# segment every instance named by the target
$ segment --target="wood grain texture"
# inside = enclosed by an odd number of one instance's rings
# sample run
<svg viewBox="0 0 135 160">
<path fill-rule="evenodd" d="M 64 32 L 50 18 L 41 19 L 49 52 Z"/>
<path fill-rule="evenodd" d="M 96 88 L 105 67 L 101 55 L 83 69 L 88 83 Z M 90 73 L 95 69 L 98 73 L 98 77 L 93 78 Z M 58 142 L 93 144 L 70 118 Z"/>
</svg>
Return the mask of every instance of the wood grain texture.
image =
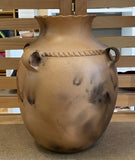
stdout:
<svg viewBox="0 0 135 160">
<path fill-rule="evenodd" d="M 87 0 L 87 8 L 117 8 L 126 7 L 130 7 L 135 6 L 135 1 L 133 0 Z"/>
<path fill-rule="evenodd" d="M 0 8 L 3 9 L 56 9 L 60 8 L 60 4 L 59 0 L 1 0 L 0 3 Z"/>
<path fill-rule="evenodd" d="M 122 111 L 124 112 L 118 112 L 113 114 L 111 121 L 112 122 L 135 122 L 135 111 L 133 112 L 128 112 Z"/>
<path fill-rule="evenodd" d="M 6 95 L 0 96 L 0 108 L 18 108 L 19 106 L 18 102 L 18 98 L 17 95 L 13 95 L 9 94 L 11 95 Z"/>
<path fill-rule="evenodd" d="M 0 58 L 0 70 L 3 69 L 1 70 L 10 69 L 17 69 L 19 62 L 20 58 Z"/>
<path fill-rule="evenodd" d="M 118 94 L 116 105 L 117 106 L 135 106 L 135 92 L 131 92 L 131 93 L 126 91 L 122 91 L 124 92 Z"/>
<path fill-rule="evenodd" d="M 23 124 L 24 123 L 20 114 L 0 114 L 0 124 Z"/>
<path fill-rule="evenodd" d="M 6 72 L 4 73 L 3 71 L 1 74 L 0 72 L 0 76 L 6 76 Z"/>
<path fill-rule="evenodd" d="M 119 77 L 119 87 L 122 88 L 128 88 L 132 87 L 135 88 L 135 74 L 124 74 L 126 75 L 121 75 L 117 76 Z"/>
<path fill-rule="evenodd" d="M 83 15 L 87 14 L 87 0 L 75 0 L 75 14 L 78 15 Z"/>
<path fill-rule="evenodd" d="M 72 0 L 60 0 L 60 14 L 63 15 L 71 15 L 72 13 Z"/>
<path fill-rule="evenodd" d="M 37 39 L 34 38 L 7 38 L 3 39 L 0 39 L 0 50 L 4 50 L 17 49 L 23 49 L 25 44 L 28 43 L 32 42 L 33 41 Z"/>
<path fill-rule="evenodd" d="M 3 30 L 20 29 L 24 30 L 23 29 L 25 30 L 30 29 L 38 29 L 39 27 L 38 23 L 37 22 L 34 18 L 17 18 L 13 19 L 9 18 L 2 18 L 4 19 L 0 19 L 0 29 Z"/>
<path fill-rule="evenodd" d="M 135 37 L 133 36 L 110 36 L 106 37 L 96 37 L 97 39 L 98 40 L 102 43 L 108 46 L 114 46 L 118 48 L 124 48 L 135 47 Z"/>
<path fill-rule="evenodd" d="M 100 17 L 96 17 L 93 22 L 93 26 L 92 24 L 93 29 L 100 28 L 115 28 L 130 27 L 134 27 L 135 25 L 135 16 L 104 16 L 106 17 L 98 16 Z M 9 30 L 13 29 L 12 30 L 16 29 L 21 30 L 38 29 L 39 29 L 39 26 L 37 22 L 34 18 L 21 18 L 15 19 L 7 18 L 3 18 L 1 19 L 0 20 L 0 29 L 3 30 Z"/>
<path fill-rule="evenodd" d="M 135 37 L 133 36 L 117 36 L 111 37 L 107 36 L 109 37 L 96 37 L 96 39 L 100 41 L 102 43 L 108 46 L 114 46 L 120 48 L 124 48 L 135 47 Z M 33 41 L 37 39 L 35 38 L 6 38 L 4 39 L 0 39 L 0 50 L 17 49 L 23 49 L 25 44 L 28 43 L 32 42 Z"/>
<path fill-rule="evenodd" d="M 117 67 L 135 67 L 135 56 L 121 56 L 120 59 L 117 64 Z"/>
<path fill-rule="evenodd" d="M 99 16 L 94 19 L 92 27 L 95 28 L 115 28 L 130 27 L 135 27 L 135 16 L 105 16 L 101 17 L 103 16 Z"/>
<path fill-rule="evenodd" d="M 17 88 L 16 83 L 16 77 L 0 77 L 0 89 L 16 89 Z"/>
</svg>

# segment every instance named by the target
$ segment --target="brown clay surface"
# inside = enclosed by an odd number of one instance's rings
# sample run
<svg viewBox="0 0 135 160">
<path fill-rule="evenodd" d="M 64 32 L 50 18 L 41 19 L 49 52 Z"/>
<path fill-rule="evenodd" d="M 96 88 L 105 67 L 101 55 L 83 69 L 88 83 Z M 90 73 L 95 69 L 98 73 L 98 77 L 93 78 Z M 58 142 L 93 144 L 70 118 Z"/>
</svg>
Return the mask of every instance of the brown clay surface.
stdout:
<svg viewBox="0 0 135 160">
<path fill-rule="evenodd" d="M 98 42 L 91 34 L 91 24 L 94 16 L 69 16 L 49 17 L 45 16 L 36 18 L 40 25 L 41 33 L 37 41 L 25 47 L 23 56 L 22 56 L 18 70 L 17 81 L 20 106 L 24 122 L 27 128 L 36 141 L 44 147 L 53 151 L 69 153 L 79 151 L 93 145 L 102 134 L 106 128 L 111 118 L 116 100 L 118 83 L 116 70 L 114 62 L 117 61 L 119 56 L 116 55 L 116 59 L 114 61 L 109 54 L 110 49 L 113 49 L 117 54 L 117 49 L 113 48 L 105 50 L 107 47 Z"/>
</svg>

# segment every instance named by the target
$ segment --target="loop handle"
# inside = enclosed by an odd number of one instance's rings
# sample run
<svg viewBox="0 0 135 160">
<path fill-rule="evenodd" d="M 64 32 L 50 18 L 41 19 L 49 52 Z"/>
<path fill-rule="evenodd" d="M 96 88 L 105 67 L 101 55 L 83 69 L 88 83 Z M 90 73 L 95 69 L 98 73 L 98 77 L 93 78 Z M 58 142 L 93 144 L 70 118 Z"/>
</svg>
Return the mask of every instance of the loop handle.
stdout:
<svg viewBox="0 0 135 160">
<path fill-rule="evenodd" d="M 119 60 L 120 56 L 120 52 L 117 48 L 113 47 L 109 47 L 105 49 L 106 53 L 107 53 L 109 58 L 112 62 L 112 66 L 113 65 Z M 109 51 L 113 50 L 115 54 L 115 56 L 114 58 L 111 52 Z"/>
</svg>

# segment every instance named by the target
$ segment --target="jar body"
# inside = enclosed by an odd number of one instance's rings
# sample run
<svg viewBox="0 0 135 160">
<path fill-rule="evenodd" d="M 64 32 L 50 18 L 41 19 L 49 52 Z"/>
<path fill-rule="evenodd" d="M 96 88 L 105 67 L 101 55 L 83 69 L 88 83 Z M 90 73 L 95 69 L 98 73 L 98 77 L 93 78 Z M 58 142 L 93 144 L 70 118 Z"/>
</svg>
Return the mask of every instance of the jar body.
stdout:
<svg viewBox="0 0 135 160">
<path fill-rule="evenodd" d="M 69 153 L 79 151 L 93 145 L 102 134 L 106 128 L 111 118 L 116 101 L 118 80 L 115 65 L 111 64 L 106 52 L 104 52 L 105 46 L 97 44 L 98 51 L 95 47 L 95 51 L 91 50 L 91 46 L 87 50 L 82 48 L 82 51 L 67 51 L 56 52 L 55 50 L 51 52 L 46 52 L 47 48 L 42 46 L 41 53 L 44 51 L 42 55 L 36 49 L 41 47 L 37 44 L 41 44 L 47 39 L 42 37 L 37 40 L 32 48 L 28 47 L 20 61 L 17 77 L 18 92 L 20 107 L 23 119 L 26 126 L 29 131 L 39 144 L 53 151 Z M 29 61 L 25 62 L 28 53 L 35 53 L 30 55 Z M 52 47 L 54 42 L 52 41 Z"/>
</svg>

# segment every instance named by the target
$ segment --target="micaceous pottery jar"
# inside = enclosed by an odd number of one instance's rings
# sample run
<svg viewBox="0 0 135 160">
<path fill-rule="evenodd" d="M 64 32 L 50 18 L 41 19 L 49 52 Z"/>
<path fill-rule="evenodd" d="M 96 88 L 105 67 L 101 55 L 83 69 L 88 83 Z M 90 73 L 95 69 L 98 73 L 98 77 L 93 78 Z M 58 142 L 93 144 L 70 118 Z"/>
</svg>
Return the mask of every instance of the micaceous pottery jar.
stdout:
<svg viewBox="0 0 135 160">
<path fill-rule="evenodd" d="M 24 52 L 19 64 L 17 78 L 18 94 L 22 117 L 27 128 L 31 134 L 39 144 L 52 151 L 68 153 L 80 151 L 92 146 L 99 138 L 105 130 L 111 118 L 114 108 L 116 102 L 118 82 L 115 64 L 118 61 L 120 54 L 117 48 L 111 47 L 108 48 L 96 40 L 91 33 L 92 22 L 95 16 L 93 15 L 85 15 L 83 16 L 39 16 L 35 17 L 40 25 L 40 35 L 37 40 L 29 44 L 25 45 Z M 113 58 L 111 51 L 111 49 L 116 54 Z"/>
</svg>

